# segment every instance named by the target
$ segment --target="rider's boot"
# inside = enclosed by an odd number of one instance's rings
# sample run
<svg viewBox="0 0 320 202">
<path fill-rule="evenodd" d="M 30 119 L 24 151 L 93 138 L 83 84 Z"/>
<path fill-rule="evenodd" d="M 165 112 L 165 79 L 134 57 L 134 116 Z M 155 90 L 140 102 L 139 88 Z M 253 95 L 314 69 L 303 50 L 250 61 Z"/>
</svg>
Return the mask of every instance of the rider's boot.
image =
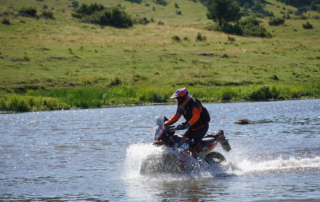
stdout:
<svg viewBox="0 0 320 202">
<path fill-rule="evenodd" d="M 205 154 L 202 152 L 198 152 L 197 154 L 197 158 L 201 161 L 205 161 Z"/>
<path fill-rule="evenodd" d="M 205 154 L 202 152 L 198 152 L 194 151 L 193 153 L 193 157 L 198 160 L 201 161 L 205 161 Z"/>
</svg>

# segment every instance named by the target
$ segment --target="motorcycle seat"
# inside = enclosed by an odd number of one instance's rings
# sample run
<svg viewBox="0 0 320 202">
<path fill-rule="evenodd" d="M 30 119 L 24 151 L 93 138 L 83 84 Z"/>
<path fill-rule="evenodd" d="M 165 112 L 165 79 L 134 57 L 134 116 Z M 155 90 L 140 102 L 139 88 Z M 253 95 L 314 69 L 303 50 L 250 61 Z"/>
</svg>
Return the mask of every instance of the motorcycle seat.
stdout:
<svg viewBox="0 0 320 202">
<path fill-rule="evenodd" d="M 201 146 L 204 147 L 205 147 L 211 144 L 216 141 L 216 138 L 212 137 L 204 137 L 201 142 Z"/>
</svg>

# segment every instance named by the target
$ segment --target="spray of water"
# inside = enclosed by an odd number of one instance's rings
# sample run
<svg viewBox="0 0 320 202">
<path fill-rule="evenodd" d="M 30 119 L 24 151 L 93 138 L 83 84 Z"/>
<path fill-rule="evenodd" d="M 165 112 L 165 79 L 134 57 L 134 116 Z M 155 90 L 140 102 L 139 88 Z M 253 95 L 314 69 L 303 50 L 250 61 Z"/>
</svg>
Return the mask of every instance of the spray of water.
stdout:
<svg viewBox="0 0 320 202">
<path fill-rule="evenodd" d="M 166 175 L 170 175 L 170 179 L 201 178 L 209 178 L 222 176 L 223 177 L 231 175 L 237 175 L 235 176 L 245 175 L 253 173 L 280 172 L 288 172 L 318 170 L 320 171 L 320 157 L 310 158 L 290 157 L 289 159 L 285 159 L 280 156 L 272 160 L 256 159 L 250 159 L 250 156 L 238 151 L 232 151 L 228 154 L 226 154 L 227 161 L 220 163 L 214 163 L 206 166 L 200 165 L 194 160 L 190 162 L 190 166 L 188 169 L 181 172 L 175 172 L 176 170 L 172 167 L 172 173 L 167 173 L 161 172 L 160 168 L 155 172 L 148 174 L 148 177 L 162 178 Z M 167 152 L 163 147 L 156 147 L 152 145 L 143 143 L 136 143 L 130 145 L 127 149 L 125 164 L 126 174 L 126 179 L 133 179 L 145 177 L 145 174 L 141 173 L 141 167 L 144 161 L 151 156 L 160 156 Z M 243 158 L 239 158 L 240 155 Z M 174 163 L 172 166 L 176 166 Z"/>
</svg>

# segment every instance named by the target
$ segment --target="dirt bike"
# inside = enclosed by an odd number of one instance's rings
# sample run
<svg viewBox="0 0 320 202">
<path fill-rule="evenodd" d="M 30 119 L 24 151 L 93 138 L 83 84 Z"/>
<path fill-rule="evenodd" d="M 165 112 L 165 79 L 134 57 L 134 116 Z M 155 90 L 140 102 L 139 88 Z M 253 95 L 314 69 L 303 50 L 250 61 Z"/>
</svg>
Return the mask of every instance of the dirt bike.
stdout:
<svg viewBox="0 0 320 202">
<path fill-rule="evenodd" d="M 193 141 L 188 139 L 184 140 L 183 135 L 176 133 L 176 128 L 173 126 L 169 126 L 164 123 L 169 119 L 163 116 L 159 116 L 161 117 L 156 117 L 153 126 L 152 135 L 153 145 L 159 147 L 164 147 L 168 151 L 162 154 L 152 155 L 149 156 L 142 162 L 140 170 L 141 173 L 159 172 L 184 172 L 188 169 L 186 165 L 191 159 L 195 159 L 196 155 L 195 155 L 189 150 L 193 144 Z M 202 139 L 201 144 L 205 156 L 205 160 L 208 164 L 215 163 L 219 163 L 225 161 L 225 157 L 220 153 L 213 150 L 219 142 L 225 151 L 230 151 L 231 149 L 228 141 L 225 137 L 224 130 L 218 130 L 208 134 Z"/>
</svg>

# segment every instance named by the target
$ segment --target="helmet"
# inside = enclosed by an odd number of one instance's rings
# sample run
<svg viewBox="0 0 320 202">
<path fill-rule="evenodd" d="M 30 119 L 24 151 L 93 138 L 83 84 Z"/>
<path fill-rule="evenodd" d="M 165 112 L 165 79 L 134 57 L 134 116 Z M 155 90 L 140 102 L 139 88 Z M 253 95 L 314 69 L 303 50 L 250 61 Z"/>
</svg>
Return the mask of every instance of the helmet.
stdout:
<svg viewBox="0 0 320 202">
<path fill-rule="evenodd" d="M 180 88 L 182 89 L 178 89 L 170 98 L 176 98 L 178 103 L 178 106 L 181 108 L 183 108 L 190 99 L 191 96 L 189 94 L 186 88 Z"/>
<path fill-rule="evenodd" d="M 178 89 L 170 98 L 176 98 L 185 97 L 189 94 L 186 88 L 180 88 L 182 89 Z"/>
</svg>

